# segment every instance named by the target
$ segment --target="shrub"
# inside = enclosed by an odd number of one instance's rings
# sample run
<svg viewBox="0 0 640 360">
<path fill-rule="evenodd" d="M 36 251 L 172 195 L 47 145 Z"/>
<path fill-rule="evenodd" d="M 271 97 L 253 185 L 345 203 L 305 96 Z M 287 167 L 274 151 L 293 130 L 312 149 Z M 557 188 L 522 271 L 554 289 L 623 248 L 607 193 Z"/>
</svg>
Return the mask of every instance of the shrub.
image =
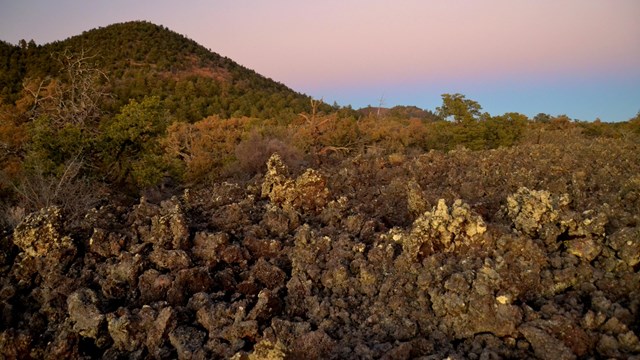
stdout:
<svg viewBox="0 0 640 360">
<path fill-rule="evenodd" d="M 296 167 L 300 164 L 302 157 L 300 153 L 296 148 L 281 140 L 276 138 L 263 136 L 256 129 L 249 133 L 247 137 L 238 144 L 235 149 L 235 153 L 236 161 L 231 172 L 242 177 L 250 177 L 256 174 L 266 172 L 266 162 L 272 154 L 277 153 L 288 167 L 292 169 Z"/>
<path fill-rule="evenodd" d="M 53 206 L 60 206 L 69 222 L 76 225 L 92 207 L 96 205 L 100 199 L 106 195 L 107 191 L 103 186 L 80 176 L 84 163 L 78 158 L 68 161 L 61 169 L 60 174 L 51 174 L 39 168 L 29 169 L 24 175 L 19 183 L 13 185 L 15 200 L 12 204 L 4 203 L 4 217 L 0 221 L 4 222 L 4 226 L 15 227 L 27 214 Z"/>
<path fill-rule="evenodd" d="M 192 124 L 180 123 L 173 123 L 167 130 L 167 135 L 161 142 L 165 154 L 165 158 L 178 168 L 184 180 L 191 183 L 213 180 L 220 177 L 223 169 L 234 161 L 234 151 L 250 123 L 250 119 L 246 118 L 219 119 L 218 117 L 212 116 Z"/>
<path fill-rule="evenodd" d="M 169 171 L 169 164 L 163 161 L 161 147 L 159 141 L 160 137 L 165 133 L 167 126 L 170 121 L 168 114 L 162 106 L 158 97 L 148 97 L 139 102 L 131 100 L 129 104 L 124 106 L 112 121 L 105 123 L 102 128 L 100 151 L 105 166 L 104 170 L 112 180 L 123 183 L 132 184 L 140 188 L 156 184 L 161 180 L 165 172 Z"/>
</svg>

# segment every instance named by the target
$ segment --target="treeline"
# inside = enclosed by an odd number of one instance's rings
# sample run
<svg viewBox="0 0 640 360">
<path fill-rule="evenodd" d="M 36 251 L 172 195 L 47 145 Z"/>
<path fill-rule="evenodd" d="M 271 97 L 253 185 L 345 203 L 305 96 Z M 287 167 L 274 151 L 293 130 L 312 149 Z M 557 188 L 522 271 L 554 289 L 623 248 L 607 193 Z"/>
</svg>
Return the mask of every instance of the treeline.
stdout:
<svg viewBox="0 0 640 360">
<path fill-rule="evenodd" d="M 169 186 L 175 189 L 209 184 L 227 179 L 246 180 L 264 172 L 266 160 L 274 152 L 279 153 L 291 168 L 333 166 L 347 159 L 371 155 L 388 159 L 390 166 L 408 157 L 431 151 L 448 151 L 457 149 L 484 150 L 535 142 L 561 141 L 568 136 L 629 138 L 636 142 L 640 137 L 640 117 L 618 124 L 575 122 L 564 116 L 553 117 L 540 115 L 535 120 L 514 112 L 496 116 L 468 110 L 480 105 L 458 94 L 444 94 L 442 105 L 426 119 L 408 116 L 401 106 L 390 111 L 362 113 L 346 108 L 319 111 L 320 101 L 310 100 L 311 112 L 300 113 L 291 120 L 277 118 L 231 117 L 209 116 L 194 122 L 185 121 L 167 109 L 158 96 L 148 96 L 139 101 L 131 100 L 114 115 L 103 118 L 88 116 L 82 122 L 78 113 L 71 113 L 61 118 L 56 108 L 48 108 L 46 104 L 25 106 L 26 112 L 3 112 L 0 130 L 2 183 L 1 194 L 6 204 L 20 215 L 51 204 L 63 204 L 71 214 L 89 206 L 104 198 L 115 194 L 137 196 L 147 189 Z M 98 91 L 94 96 L 106 96 Z M 457 106 L 460 101 L 467 106 Z"/>
</svg>

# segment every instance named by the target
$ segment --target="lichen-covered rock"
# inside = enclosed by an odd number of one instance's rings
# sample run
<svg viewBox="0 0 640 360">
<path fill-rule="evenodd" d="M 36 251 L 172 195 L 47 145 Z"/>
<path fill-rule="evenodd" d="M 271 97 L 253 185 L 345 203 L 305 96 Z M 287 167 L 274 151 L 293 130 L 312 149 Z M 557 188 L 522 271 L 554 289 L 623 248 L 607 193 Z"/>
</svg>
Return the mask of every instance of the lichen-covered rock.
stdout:
<svg viewBox="0 0 640 360">
<path fill-rule="evenodd" d="M 262 185 L 262 196 L 270 199 L 271 203 L 276 204 L 285 208 L 290 207 L 298 211 L 315 215 L 321 212 L 322 210 L 329 201 L 329 192 L 326 186 L 326 179 L 317 171 L 313 169 L 307 169 L 304 173 L 294 180 L 287 177 L 287 169 L 278 154 L 273 154 L 267 162 L 267 173 Z"/>
<path fill-rule="evenodd" d="M 288 169 L 279 155 L 274 153 L 267 162 L 267 171 L 262 184 L 261 193 L 262 197 L 267 197 L 274 203 L 281 203 L 285 201 L 285 196 L 288 190 L 293 187 L 293 180 L 288 178 Z"/>
<path fill-rule="evenodd" d="M 459 200 L 455 201 L 450 210 L 442 198 L 436 207 L 420 216 L 414 222 L 411 230 L 408 234 L 401 231 L 392 231 L 389 235 L 391 239 L 402 244 L 403 252 L 414 259 L 421 259 L 434 253 L 441 252 L 450 252 L 462 245 L 477 242 L 486 231 L 486 226 L 482 218 L 478 215 L 473 214 L 468 205 Z"/>
<path fill-rule="evenodd" d="M 513 223 L 515 228 L 527 235 L 535 237 L 539 235 L 540 231 L 544 225 L 558 221 L 560 217 L 559 210 L 569 204 L 569 199 L 567 195 L 559 197 L 553 197 L 550 192 L 542 190 L 531 190 L 525 187 L 521 187 L 515 194 L 510 195 L 507 199 L 507 212 Z"/>
<path fill-rule="evenodd" d="M 70 319 L 74 324 L 72 328 L 82 336 L 95 339 L 98 335 L 99 329 L 105 318 L 103 314 L 98 309 L 96 305 L 98 301 L 96 293 L 92 290 L 85 288 L 83 288 L 71 294 L 67 299 L 67 306 Z"/>
<path fill-rule="evenodd" d="M 414 180 L 412 180 L 407 183 L 407 206 L 409 211 L 413 216 L 417 217 L 428 211 L 429 207 L 427 202 L 425 198 L 424 192 L 419 184 Z"/>
<path fill-rule="evenodd" d="M 345 196 L 341 196 L 341 197 L 335 200 L 330 201 L 324 208 L 320 216 L 321 221 L 326 225 L 333 226 L 338 226 L 342 221 L 349 211 L 348 200 Z"/>
<path fill-rule="evenodd" d="M 266 339 L 263 339 L 255 345 L 253 350 L 250 354 L 242 353 L 237 353 L 230 359 L 235 360 L 283 360 L 287 358 L 288 351 L 286 347 L 282 342 L 278 341 L 274 343 Z"/>
<path fill-rule="evenodd" d="M 317 171 L 313 169 L 308 169 L 295 180 L 295 191 L 288 196 L 288 200 L 296 209 L 300 209 L 304 212 L 313 213 L 319 213 L 329 201 L 329 191 L 326 186 L 326 179 Z"/>
<path fill-rule="evenodd" d="M 106 318 L 108 323 L 108 330 L 110 335 L 113 340 L 115 348 L 121 350 L 132 352 L 136 350 L 140 346 L 143 334 L 139 333 L 134 324 L 135 320 L 127 309 L 121 308 L 116 312 L 107 314 Z"/>
<path fill-rule="evenodd" d="M 132 208 L 118 200 L 90 213 L 77 232 L 65 218 L 46 215 L 13 233 L 0 233 L 0 358 L 155 358 L 315 358 L 352 359 L 466 358 L 475 359 L 518 358 L 634 358 L 640 351 L 637 322 L 640 306 L 638 178 L 640 163 L 638 144 L 627 143 L 621 152 L 616 139 L 603 143 L 591 138 L 574 156 L 557 145 L 539 144 L 488 151 L 434 151 L 394 164 L 374 148 L 357 157 L 333 157 L 319 172 L 309 171 L 295 179 L 274 156 L 264 182 L 258 177 L 246 183 L 210 183 L 158 205 L 143 198 Z M 55 244 L 68 230 L 74 229 L 72 246 Z M 546 191 L 529 191 L 521 186 L 537 186 Z M 555 194 L 571 193 L 572 202 Z"/>
<path fill-rule="evenodd" d="M 62 211 L 59 207 L 50 207 L 28 215 L 15 229 L 13 237 L 14 244 L 31 257 L 41 257 L 52 256 L 59 260 L 62 255 L 66 252 L 75 252 L 76 248 L 72 240 L 69 236 L 62 235 L 63 224 Z"/>
<path fill-rule="evenodd" d="M 587 210 L 580 214 L 571 212 L 566 212 L 561 214 L 560 228 L 570 237 L 590 237 L 603 238 L 605 235 L 605 227 L 609 224 L 609 219 L 605 212 L 597 212 L 593 210 Z"/>
<path fill-rule="evenodd" d="M 618 257 L 628 264 L 631 268 L 640 263 L 640 227 L 631 228 L 627 227 L 616 232 L 609 237 L 608 242 L 612 248 L 616 251 Z"/>
</svg>

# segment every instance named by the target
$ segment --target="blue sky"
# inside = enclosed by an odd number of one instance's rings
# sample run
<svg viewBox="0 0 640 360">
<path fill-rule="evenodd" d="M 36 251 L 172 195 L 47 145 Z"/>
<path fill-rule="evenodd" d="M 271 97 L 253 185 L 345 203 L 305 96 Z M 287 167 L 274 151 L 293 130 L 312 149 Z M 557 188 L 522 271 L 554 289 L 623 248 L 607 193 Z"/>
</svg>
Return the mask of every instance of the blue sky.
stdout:
<svg viewBox="0 0 640 360">
<path fill-rule="evenodd" d="M 14 43 L 21 39 L 33 39 L 40 44 L 66 38 L 96 27 L 132 20 L 146 20 L 166 26 L 241 64 L 313 97 L 356 107 L 375 105 L 383 98 L 385 106 L 414 105 L 431 110 L 440 105 L 442 93 L 461 93 L 479 102 L 485 110 L 495 115 L 513 111 L 532 116 L 541 112 L 585 120 L 621 121 L 634 117 L 640 107 L 640 0 L 429 0 L 328 0 L 321 2 L 286 0 L 187 0 L 179 2 L 164 0 L 112 1 L 46 0 L 0 0 L 0 39 Z"/>
</svg>

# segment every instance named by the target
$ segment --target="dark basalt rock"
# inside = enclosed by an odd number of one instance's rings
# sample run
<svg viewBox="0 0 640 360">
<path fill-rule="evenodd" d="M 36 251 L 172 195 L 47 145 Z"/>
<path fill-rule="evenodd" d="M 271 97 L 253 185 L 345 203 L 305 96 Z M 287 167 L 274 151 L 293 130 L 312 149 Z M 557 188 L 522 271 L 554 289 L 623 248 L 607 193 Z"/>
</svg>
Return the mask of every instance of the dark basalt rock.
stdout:
<svg viewBox="0 0 640 360">
<path fill-rule="evenodd" d="M 632 358 L 640 353 L 638 320 L 640 316 L 640 245 L 637 219 L 639 162 L 636 147 L 617 148 L 606 142 L 582 146 L 582 151 L 598 151 L 599 157 L 589 161 L 568 157 L 556 146 L 531 145 L 485 152 L 453 151 L 449 153 L 430 152 L 394 165 L 377 158 L 357 157 L 325 169 L 308 170 L 293 178 L 277 155 L 271 158 L 263 180 L 242 184 L 218 183 L 154 205 L 143 198 L 132 208 L 105 206 L 89 214 L 85 233 L 67 233 L 64 214 L 55 207 L 30 214 L 0 245 L 0 356 L 4 358 L 209 359 L 382 358 L 386 359 L 493 358 Z M 599 170 L 605 166 L 615 170 L 620 179 Z"/>
</svg>

